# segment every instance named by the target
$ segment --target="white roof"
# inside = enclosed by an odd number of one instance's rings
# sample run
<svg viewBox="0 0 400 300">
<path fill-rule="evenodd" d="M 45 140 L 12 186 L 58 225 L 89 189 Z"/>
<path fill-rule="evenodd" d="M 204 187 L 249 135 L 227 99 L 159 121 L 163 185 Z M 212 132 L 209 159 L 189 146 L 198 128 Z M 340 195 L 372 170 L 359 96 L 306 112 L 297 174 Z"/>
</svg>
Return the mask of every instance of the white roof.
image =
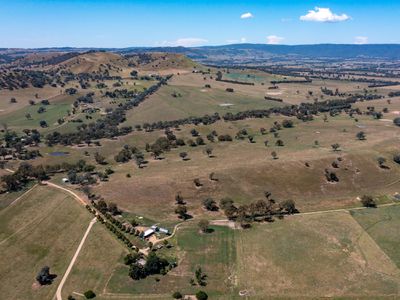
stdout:
<svg viewBox="0 0 400 300">
<path fill-rule="evenodd" d="M 152 229 L 147 229 L 144 233 L 144 237 L 146 237 L 154 233 L 154 230 Z"/>
</svg>

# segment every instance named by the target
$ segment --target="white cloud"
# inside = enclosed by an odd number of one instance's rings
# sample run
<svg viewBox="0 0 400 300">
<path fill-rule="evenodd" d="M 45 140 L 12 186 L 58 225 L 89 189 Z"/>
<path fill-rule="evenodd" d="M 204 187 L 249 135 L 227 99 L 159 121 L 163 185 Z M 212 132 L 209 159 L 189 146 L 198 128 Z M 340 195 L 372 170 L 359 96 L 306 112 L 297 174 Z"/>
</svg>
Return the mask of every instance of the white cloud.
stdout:
<svg viewBox="0 0 400 300">
<path fill-rule="evenodd" d="M 323 22 L 339 22 L 346 21 L 350 19 L 350 16 L 349 16 L 345 14 L 338 15 L 334 13 L 329 9 L 331 8 L 324 8 L 316 7 L 315 10 L 309 10 L 307 14 L 303 16 L 300 17 L 300 20 L 304 21 Z"/>
<path fill-rule="evenodd" d="M 240 38 L 240 40 L 236 39 L 231 39 L 225 41 L 229 44 L 245 43 L 247 42 L 247 39 L 245 37 L 241 37 L 243 38 Z"/>
<path fill-rule="evenodd" d="M 180 38 L 174 41 L 164 41 L 160 43 L 158 43 L 158 46 L 180 46 L 187 47 L 198 46 L 203 45 L 208 42 L 208 40 L 201 38 Z"/>
<path fill-rule="evenodd" d="M 368 42 L 368 37 L 362 36 L 357 36 L 356 38 L 355 36 L 354 44 L 362 45 L 363 44 L 367 44 Z"/>
<path fill-rule="evenodd" d="M 271 35 L 267 37 L 267 44 L 280 44 L 284 39 L 285 38 L 281 37 L 275 35 Z"/>
<path fill-rule="evenodd" d="M 253 18 L 254 17 L 252 13 L 248 12 L 247 13 L 243 13 L 240 17 L 242 19 L 246 19 Z"/>
</svg>

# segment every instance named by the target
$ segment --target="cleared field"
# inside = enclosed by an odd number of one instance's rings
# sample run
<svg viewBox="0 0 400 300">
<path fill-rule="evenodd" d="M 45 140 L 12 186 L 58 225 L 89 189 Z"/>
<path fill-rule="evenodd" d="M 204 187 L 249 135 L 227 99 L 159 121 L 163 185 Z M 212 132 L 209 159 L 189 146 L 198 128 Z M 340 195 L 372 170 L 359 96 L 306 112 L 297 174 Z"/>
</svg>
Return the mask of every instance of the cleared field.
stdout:
<svg viewBox="0 0 400 300">
<path fill-rule="evenodd" d="M 63 288 L 62 294 L 64 299 L 76 292 L 81 294 L 90 289 L 94 291 L 97 294 L 102 294 L 106 292 L 106 287 L 111 276 L 113 275 L 115 267 L 121 262 L 123 257 L 127 254 L 127 250 L 125 246 L 118 242 L 114 236 L 108 232 L 106 228 L 99 223 L 96 223 L 89 235 Z"/>
<path fill-rule="evenodd" d="M 333 213 L 317 216 L 297 216 L 289 217 L 285 220 L 259 226 L 247 231 L 240 231 L 237 235 L 237 275 L 239 290 L 246 291 L 252 299 L 262 299 L 269 297 L 370 297 L 398 295 L 400 284 L 400 271 L 396 266 L 382 251 L 372 238 L 365 234 L 361 226 L 347 213 Z"/>
<path fill-rule="evenodd" d="M 371 209 L 359 211 L 353 211 L 352 215 L 359 224 L 363 227 L 366 232 L 366 234 L 373 238 L 375 241 L 390 259 L 400 268 L 400 251 L 399 253 L 400 245 L 400 206 L 392 206 L 390 207 L 383 207 L 376 209 Z"/>
<path fill-rule="evenodd" d="M 74 253 L 91 218 L 90 214 L 78 204 L 76 200 L 65 194 L 47 187 L 38 186 L 27 197 L 20 200 L 14 205 L 0 211 L 0 250 L 2 254 L 0 260 L 0 292 L 3 299 L 52 299 L 59 283 Z M 40 287 L 35 282 L 35 278 L 40 269 L 46 265 L 50 267 L 50 272 L 58 276 L 51 285 Z"/>
<path fill-rule="evenodd" d="M 223 89 L 215 88 L 208 89 L 203 87 L 196 87 L 180 85 L 169 85 L 162 88 L 156 93 L 138 107 L 127 113 L 127 124 L 133 125 L 148 122 L 153 122 L 178 119 L 193 116 L 202 116 L 206 114 L 212 114 L 216 112 L 223 114 L 230 112 L 234 113 L 251 109 L 266 109 L 275 106 L 281 106 L 282 104 L 278 102 L 264 100 L 264 98 L 246 94 L 239 91 L 232 93 L 227 92 Z M 172 96 L 175 92 L 178 96 L 176 97 Z"/>
</svg>

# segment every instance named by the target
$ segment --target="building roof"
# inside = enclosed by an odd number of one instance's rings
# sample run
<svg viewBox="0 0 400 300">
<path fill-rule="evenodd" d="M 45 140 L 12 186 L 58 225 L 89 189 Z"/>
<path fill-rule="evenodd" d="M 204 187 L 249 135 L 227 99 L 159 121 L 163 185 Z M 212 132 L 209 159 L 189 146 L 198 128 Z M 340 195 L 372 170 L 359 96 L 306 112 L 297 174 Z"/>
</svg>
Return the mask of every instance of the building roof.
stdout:
<svg viewBox="0 0 400 300">
<path fill-rule="evenodd" d="M 147 229 L 144 233 L 144 237 L 147 237 L 151 235 L 155 232 L 153 229 Z"/>
</svg>

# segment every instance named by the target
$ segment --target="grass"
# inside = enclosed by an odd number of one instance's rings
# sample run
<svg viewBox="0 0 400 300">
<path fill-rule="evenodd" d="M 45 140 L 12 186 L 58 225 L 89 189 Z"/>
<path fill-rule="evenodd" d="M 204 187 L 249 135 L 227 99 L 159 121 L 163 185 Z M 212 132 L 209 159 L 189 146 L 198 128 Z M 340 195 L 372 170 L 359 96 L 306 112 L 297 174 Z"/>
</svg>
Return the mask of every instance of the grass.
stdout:
<svg viewBox="0 0 400 300">
<path fill-rule="evenodd" d="M 145 216 L 160 222 L 169 222 L 177 219 L 174 213 L 174 197 L 179 190 L 188 203 L 189 212 L 194 215 L 203 215 L 205 211 L 201 208 L 201 201 L 210 196 L 217 200 L 230 196 L 235 202 L 246 203 L 263 198 L 264 191 L 270 191 L 277 200 L 293 198 L 301 211 L 309 211 L 360 206 L 357 197 L 367 194 L 382 197 L 380 204 L 387 203 L 389 199 L 382 196 L 396 192 L 400 185 L 396 179 L 400 173 L 400 167 L 390 160 L 396 149 L 396 127 L 363 115 L 358 123 L 346 116 L 339 116 L 324 122 L 320 116 L 311 122 L 304 123 L 294 119 L 295 128 L 279 130 L 280 137 L 285 143 L 284 147 L 275 146 L 276 139 L 270 134 L 263 136 L 258 132 L 260 127 L 270 128 L 275 120 L 281 121 L 283 117 L 233 122 L 219 122 L 209 126 L 185 126 L 174 134 L 186 140 L 190 138 L 190 130 L 195 127 L 203 137 L 215 129 L 220 135 L 228 133 L 234 136 L 239 129 L 245 128 L 255 136 L 256 143 L 250 143 L 246 140 L 241 141 L 208 143 L 213 149 L 214 158 L 208 158 L 204 153 L 205 146 L 191 147 L 187 146 L 164 153 L 164 160 L 155 160 L 146 153 L 149 163 L 144 169 L 138 169 L 133 163 L 115 164 L 112 153 L 126 144 L 144 147 L 144 141 L 151 142 L 163 135 L 162 132 L 144 133 L 134 133 L 117 141 L 105 142 L 101 151 L 105 153 L 115 172 L 107 182 L 95 187 L 96 191 L 107 199 L 111 199 L 124 209 L 132 213 Z M 342 160 L 338 169 L 334 169 L 340 179 L 339 183 L 333 184 L 327 182 L 323 172 L 327 168 L 333 169 L 331 165 L 339 156 Z M 368 138 L 364 141 L 359 141 L 354 137 L 360 129 L 357 124 L 363 124 Z M 380 156 L 385 156 L 390 169 L 379 169 L 376 159 Z M 204 185 L 199 189 L 194 188 L 193 178 L 200 178 Z M 330 145 L 339 141 L 342 151 L 334 152 Z M 219 178 L 219 182 L 210 182 L 208 176 L 212 171 Z M 182 161 L 179 156 L 180 151 L 186 151 L 190 160 Z M 279 159 L 274 161 L 270 155 L 271 151 L 277 151 Z M 265 147 L 264 140 L 270 140 L 270 145 Z M 314 140 L 319 140 L 319 146 L 314 146 Z M 305 167 L 305 162 L 309 163 L 311 167 Z M 130 178 L 125 177 L 127 173 L 131 174 Z"/>
<path fill-rule="evenodd" d="M 358 211 L 353 211 L 352 215 L 358 223 L 362 226 L 369 236 L 371 236 L 388 257 L 400 268 L 400 255 L 399 251 L 400 243 L 400 234 L 399 230 L 400 222 L 400 206 L 395 206 L 383 207 L 376 209 L 370 209 Z"/>
<path fill-rule="evenodd" d="M 194 294 L 197 290 L 201 289 L 206 291 L 212 299 L 225 295 L 230 294 L 233 287 L 229 277 L 236 261 L 234 231 L 224 227 L 212 227 L 215 231 L 210 234 L 200 234 L 196 225 L 191 225 L 182 227 L 173 242 L 174 246 L 171 250 L 167 250 L 159 255 L 176 255 L 178 259 L 178 267 L 169 272 L 167 275 L 151 276 L 139 281 L 134 281 L 128 277 L 128 268 L 122 264 L 116 267 L 115 271 L 112 276 L 106 289 L 108 294 L 127 294 L 134 295 L 138 298 L 157 295 L 161 297 L 169 298 L 174 291 L 178 290 L 185 294 Z M 195 270 L 199 265 L 207 276 L 207 286 L 203 287 L 195 286 L 191 286 L 189 282 L 194 276 Z M 155 282 L 155 278 L 160 278 L 159 282 Z"/>
<path fill-rule="evenodd" d="M 133 125 L 138 124 L 142 124 L 146 122 L 153 122 L 178 119 L 193 116 L 202 116 L 206 114 L 212 114 L 216 112 L 223 114 L 229 112 L 234 113 L 239 111 L 243 111 L 251 109 L 266 109 L 275 106 L 282 105 L 278 102 L 264 100 L 263 97 L 250 96 L 244 93 L 239 91 L 232 93 L 227 92 L 223 89 L 217 88 L 206 89 L 201 86 L 197 87 L 180 85 L 169 85 L 163 87 L 154 95 L 143 103 L 138 107 L 127 113 L 127 124 Z M 172 96 L 173 92 L 182 95 L 175 98 Z M 231 106 L 222 106 L 227 103 Z"/>
<path fill-rule="evenodd" d="M 76 200 L 65 194 L 47 187 L 40 187 L 34 189 L 28 197 L 22 199 L 12 206 L 4 209 L 0 212 L 0 250 L 2 254 L 0 260 L 0 294 L 6 299 L 51 299 L 54 295 L 57 287 L 88 225 L 91 218 L 90 214 L 76 202 Z M 38 287 L 35 283 L 35 276 L 45 264 L 49 266 L 51 273 L 58 276 L 50 286 Z"/>
<path fill-rule="evenodd" d="M 65 299 L 74 292 L 83 293 L 91 288 L 98 295 L 103 293 L 109 279 L 112 275 L 115 267 L 122 259 L 127 252 L 126 247 L 116 240 L 116 239 L 113 235 L 109 233 L 105 227 L 99 223 L 96 223 L 89 235 L 67 280 L 64 286 L 63 293 L 63 299 Z"/>
<path fill-rule="evenodd" d="M 373 240 L 364 235 L 363 229 L 346 213 L 333 213 L 316 216 L 296 216 L 290 217 L 283 221 L 277 221 L 272 224 L 256 225 L 251 230 L 239 232 L 237 243 L 238 266 L 237 271 L 239 289 L 248 291 L 252 298 L 261 299 L 268 297 L 351 297 L 367 296 L 372 297 L 397 294 L 400 284 L 399 271 L 392 261 L 386 259 L 383 253 Z"/>
</svg>

